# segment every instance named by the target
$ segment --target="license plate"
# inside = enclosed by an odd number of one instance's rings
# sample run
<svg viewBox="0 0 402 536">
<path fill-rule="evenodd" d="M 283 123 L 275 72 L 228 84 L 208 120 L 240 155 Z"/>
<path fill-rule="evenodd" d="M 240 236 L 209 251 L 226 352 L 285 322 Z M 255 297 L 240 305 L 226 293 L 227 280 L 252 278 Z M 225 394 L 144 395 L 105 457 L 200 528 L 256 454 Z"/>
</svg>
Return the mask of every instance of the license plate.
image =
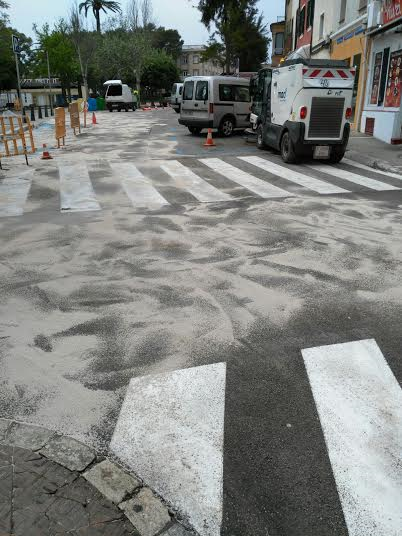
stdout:
<svg viewBox="0 0 402 536">
<path fill-rule="evenodd" d="M 328 146 L 316 146 L 314 149 L 314 155 L 313 155 L 315 159 L 329 159 L 330 155 L 330 147 Z"/>
<path fill-rule="evenodd" d="M 194 112 L 193 111 L 183 110 L 184 111 L 186 115 L 191 115 L 189 116 L 193 115 Z"/>
</svg>

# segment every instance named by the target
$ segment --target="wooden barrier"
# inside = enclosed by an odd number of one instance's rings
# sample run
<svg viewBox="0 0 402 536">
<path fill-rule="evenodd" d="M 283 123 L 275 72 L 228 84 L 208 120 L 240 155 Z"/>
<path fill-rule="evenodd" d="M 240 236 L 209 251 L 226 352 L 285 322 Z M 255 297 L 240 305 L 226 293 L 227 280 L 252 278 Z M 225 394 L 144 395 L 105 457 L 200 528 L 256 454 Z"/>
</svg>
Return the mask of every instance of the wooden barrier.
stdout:
<svg viewBox="0 0 402 536">
<path fill-rule="evenodd" d="M 77 102 L 73 102 L 75 103 L 70 103 L 69 107 L 70 119 L 70 123 L 71 129 L 72 127 L 74 131 L 74 135 L 77 135 L 76 130 L 78 127 L 78 132 L 81 133 L 81 129 L 79 111 L 79 106 Z"/>
<path fill-rule="evenodd" d="M 65 145 L 66 128 L 65 117 L 65 109 L 62 107 L 57 107 L 55 110 L 55 136 L 57 143 L 58 148 L 60 148 L 60 140 L 62 140 L 62 145 Z"/>
<path fill-rule="evenodd" d="M 0 119 L 0 141 L 4 146 L 4 154 L 0 153 L 0 159 L 4 156 L 8 157 L 13 156 L 24 155 L 28 166 L 28 154 L 32 154 L 36 151 L 35 146 L 32 127 L 29 117 L 26 117 L 26 128 L 23 124 L 23 118 L 20 116 L 2 116 Z M 29 137 L 30 147 L 28 151 L 26 140 L 26 132 Z M 12 144 L 13 149 L 11 153 L 10 149 L 10 144 Z M 19 147 L 19 143 L 21 143 L 21 147 Z"/>
</svg>

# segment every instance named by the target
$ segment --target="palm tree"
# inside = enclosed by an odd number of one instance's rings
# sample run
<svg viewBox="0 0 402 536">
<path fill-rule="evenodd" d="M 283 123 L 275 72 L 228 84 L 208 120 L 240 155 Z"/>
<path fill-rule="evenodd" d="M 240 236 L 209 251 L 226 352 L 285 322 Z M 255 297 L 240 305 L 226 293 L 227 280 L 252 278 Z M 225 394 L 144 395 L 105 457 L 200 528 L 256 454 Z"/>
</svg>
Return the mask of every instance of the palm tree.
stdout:
<svg viewBox="0 0 402 536">
<path fill-rule="evenodd" d="M 98 33 L 101 33 L 100 14 L 101 10 L 106 13 L 108 9 L 110 11 L 120 14 L 121 10 L 119 2 L 111 0 L 85 0 L 79 4 L 79 13 L 84 9 L 86 18 L 89 10 L 92 9 L 94 16 L 96 20 L 96 29 Z"/>
</svg>

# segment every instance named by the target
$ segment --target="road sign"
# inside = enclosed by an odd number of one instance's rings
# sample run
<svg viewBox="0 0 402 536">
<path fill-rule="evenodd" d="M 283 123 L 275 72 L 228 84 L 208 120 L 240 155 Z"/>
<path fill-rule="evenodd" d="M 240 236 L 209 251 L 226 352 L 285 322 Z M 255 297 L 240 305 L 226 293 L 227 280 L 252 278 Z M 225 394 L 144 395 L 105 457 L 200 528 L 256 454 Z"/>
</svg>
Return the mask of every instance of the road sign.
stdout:
<svg viewBox="0 0 402 536">
<path fill-rule="evenodd" d="M 21 51 L 20 41 L 18 37 L 14 35 L 12 35 L 12 43 L 13 51 L 15 54 L 19 54 Z"/>
</svg>

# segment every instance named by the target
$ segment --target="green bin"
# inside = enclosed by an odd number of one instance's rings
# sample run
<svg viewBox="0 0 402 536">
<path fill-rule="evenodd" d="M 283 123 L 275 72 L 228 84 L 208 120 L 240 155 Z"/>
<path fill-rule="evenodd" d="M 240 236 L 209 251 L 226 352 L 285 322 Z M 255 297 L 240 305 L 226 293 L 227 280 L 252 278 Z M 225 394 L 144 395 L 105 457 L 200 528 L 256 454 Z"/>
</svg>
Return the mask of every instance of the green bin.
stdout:
<svg viewBox="0 0 402 536">
<path fill-rule="evenodd" d="M 101 110 L 99 111 L 105 110 L 105 99 L 101 97 L 97 97 L 96 100 L 97 106 L 97 110 Z"/>
</svg>

